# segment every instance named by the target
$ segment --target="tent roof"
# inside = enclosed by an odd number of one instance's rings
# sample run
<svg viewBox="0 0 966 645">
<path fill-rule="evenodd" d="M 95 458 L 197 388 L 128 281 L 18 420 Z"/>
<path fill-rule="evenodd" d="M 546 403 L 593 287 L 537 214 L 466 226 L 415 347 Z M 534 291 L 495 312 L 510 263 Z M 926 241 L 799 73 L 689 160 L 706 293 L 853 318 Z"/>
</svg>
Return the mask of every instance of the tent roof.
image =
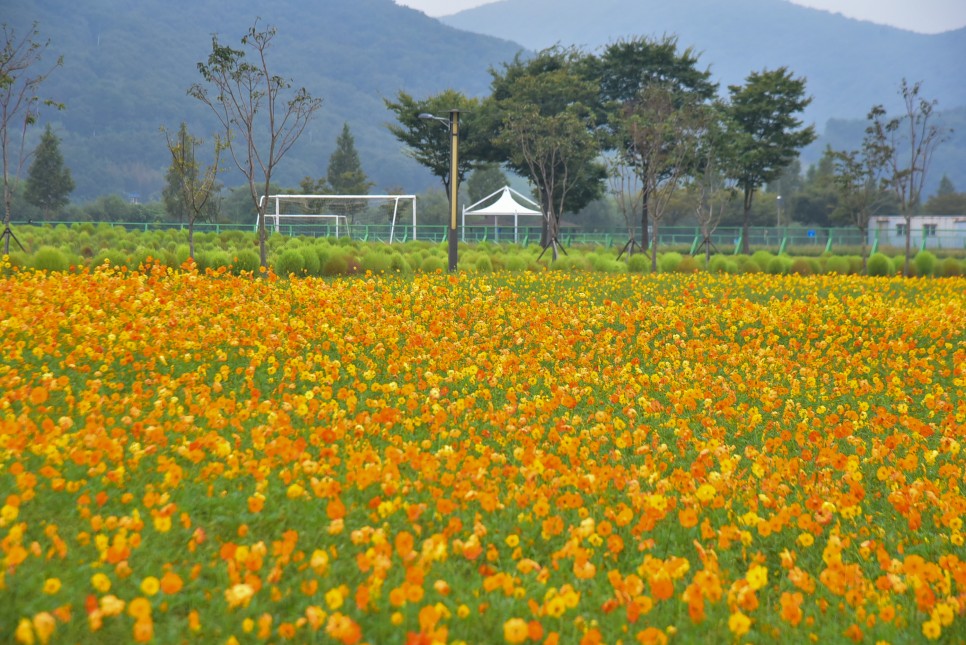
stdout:
<svg viewBox="0 0 966 645">
<path fill-rule="evenodd" d="M 537 207 L 536 203 L 510 188 L 506 186 L 463 210 L 465 215 L 542 215 L 542 211 L 532 209 L 522 204 L 514 198 L 513 194 Z M 497 194 L 501 195 L 496 201 L 488 206 L 477 208 L 478 205 L 489 200 Z"/>
</svg>

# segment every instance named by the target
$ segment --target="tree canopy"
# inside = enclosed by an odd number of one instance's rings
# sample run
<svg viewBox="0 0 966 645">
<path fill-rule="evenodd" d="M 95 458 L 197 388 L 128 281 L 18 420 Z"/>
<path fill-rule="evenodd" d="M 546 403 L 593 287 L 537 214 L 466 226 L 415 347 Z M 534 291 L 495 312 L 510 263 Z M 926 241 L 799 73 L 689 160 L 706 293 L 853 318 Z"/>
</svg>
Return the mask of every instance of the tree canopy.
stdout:
<svg viewBox="0 0 966 645">
<path fill-rule="evenodd" d="M 811 101 L 805 92 L 806 82 L 804 78 L 796 78 L 785 66 L 777 69 L 750 73 L 744 85 L 729 85 L 731 117 L 736 127 L 733 133 L 736 153 L 731 171 L 733 177 L 744 196 L 744 209 L 742 242 L 743 252 L 748 253 L 750 249 L 749 229 L 751 207 L 755 193 L 768 182 L 780 177 L 783 171 L 797 156 L 800 149 L 815 140 L 816 134 L 813 125 L 804 127 L 798 116 Z"/>
</svg>

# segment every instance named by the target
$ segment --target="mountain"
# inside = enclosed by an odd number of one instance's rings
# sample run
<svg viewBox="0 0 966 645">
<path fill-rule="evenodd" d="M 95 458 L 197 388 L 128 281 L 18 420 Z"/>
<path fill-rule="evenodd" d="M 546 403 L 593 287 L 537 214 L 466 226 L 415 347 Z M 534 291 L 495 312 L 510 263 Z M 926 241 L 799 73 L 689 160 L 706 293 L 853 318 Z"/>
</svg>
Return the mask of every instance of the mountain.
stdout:
<svg viewBox="0 0 966 645">
<path fill-rule="evenodd" d="M 590 52 L 621 38 L 677 34 L 680 47 L 693 47 L 725 93 L 728 84 L 741 84 L 750 72 L 786 66 L 797 75 L 807 77 L 807 89 L 814 99 L 805 116 L 821 128 L 829 118 L 864 118 L 873 105 L 882 104 L 891 112 L 902 108 L 897 92 L 901 79 L 923 82 L 923 96 L 938 99 L 941 109 L 966 105 L 966 78 L 960 61 L 966 60 L 966 28 L 935 35 L 926 35 L 866 22 L 780 0 L 594 0 L 505 0 L 445 16 L 441 21 L 453 27 L 515 41 L 535 51 L 555 44 L 573 45 Z"/>
<path fill-rule="evenodd" d="M 420 98 L 452 88 L 474 97 L 489 94 L 489 69 L 509 60 L 524 47 L 535 50 L 557 42 L 591 51 L 621 36 L 678 34 L 680 46 L 693 46 L 721 84 L 741 83 L 749 72 L 784 65 L 806 78 L 814 101 L 806 117 L 831 135 L 806 150 L 805 165 L 818 158 L 826 140 L 836 145 L 837 122 L 861 121 L 872 104 L 883 103 L 892 115 L 901 107 L 896 92 L 902 77 L 923 81 L 923 95 L 940 100 L 940 111 L 966 105 L 966 84 L 960 60 L 966 60 L 966 29 L 928 36 L 850 19 L 777 0 L 594 0 L 505 0 L 436 20 L 387 0 L 138 0 L 2 0 L 0 20 L 24 33 L 36 21 L 43 37 L 50 39 L 50 58 L 63 53 L 65 64 L 42 85 L 42 95 L 67 104 L 63 112 L 45 112 L 31 134 L 35 143 L 47 122 L 53 126 L 77 187 L 71 198 L 80 202 L 110 193 L 158 199 L 170 161 L 160 127 L 175 131 L 183 120 L 191 133 L 209 140 L 218 128 L 207 108 L 185 94 L 190 85 L 202 80 L 196 66 L 210 54 L 212 33 L 225 45 L 240 48 L 240 39 L 254 23 L 279 29 L 269 53 L 270 70 L 324 99 L 324 107 L 276 171 L 278 185 L 294 188 L 303 176 L 322 177 L 344 122 L 350 126 L 363 166 L 378 191 L 399 187 L 408 192 L 420 192 L 440 183 L 406 155 L 384 125 L 394 119 L 382 102 L 402 90 Z M 930 175 L 937 183 L 945 172 L 960 190 L 966 189 L 966 128 L 957 128 L 952 140 L 941 147 Z M 243 183 L 236 170 L 220 177 L 227 187 Z M 855 134 L 855 122 L 844 129 Z"/>
<path fill-rule="evenodd" d="M 240 39 L 254 23 L 278 28 L 269 53 L 270 71 L 324 99 L 324 106 L 274 175 L 281 186 L 295 186 L 303 176 L 322 177 L 344 122 L 349 124 L 365 170 L 379 191 L 398 186 L 415 193 L 439 182 L 406 155 L 384 125 L 393 118 L 382 102 L 402 90 L 420 98 L 452 87 L 474 97 L 488 93 L 489 67 L 514 57 L 520 46 L 500 39 L 460 31 L 389 0 L 278 0 L 268 3 L 246 0 L 11 0 L 3 2 L 3 20 L 23 35 L 35 20 L 43 38 L 50 38 L 48 61 L 62 53 L 65 63 L 42 85 L 41 94 L 66 103 L 65 111 L 43 113 L 40 121 L 52 123 L 77 186 L 72 198 L 79 202 L 107 193 L 139 195 L 141 199 L 158 198 L 170 159 L 160 127 L 174 131 L 185 120 L 191 133 L 209 140 L 217 126 L 207 107 L 185 93 L 191 84 L 202 81 L 196 65 L 208 58 L 214 33 L 221 44 L 240 49 Z M 237 171 L 220 178 L 229 187 L 244 182 Z"/>
</svg>

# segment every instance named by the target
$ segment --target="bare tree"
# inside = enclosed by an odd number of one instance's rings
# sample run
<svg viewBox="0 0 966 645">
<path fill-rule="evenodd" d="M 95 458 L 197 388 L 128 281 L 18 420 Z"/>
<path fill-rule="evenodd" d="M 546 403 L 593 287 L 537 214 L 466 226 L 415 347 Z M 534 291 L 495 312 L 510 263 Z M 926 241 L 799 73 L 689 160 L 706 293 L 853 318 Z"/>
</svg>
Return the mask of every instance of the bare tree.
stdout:
<svg viewBox="0 0 966 645">
<path fill-rule="evenodd" d="M 713 104 L 703 108 L 697 126 L 697 141 L 695 165 L 692 187 L 696 189 L 698 198 L 695 208 L 695 213 L 701 232 L 702 240 L 697 250 L 704 249 L 706 261 L 710 261 L 712 250 L 717 251 L 712 240 L 712 235 L 721 221 L 729 202 L 737 195 L 737 181 L 728 177 L 729 165 L 732 161 L 734 152 L 731 146 L 732 138 L 728 129 L 736 126 L 728 119 L 727 108 L 719 104 Z"/>
<path fill-rule="evenodd" d="M 833 180 L 840 198 L 840 207 L 860 231 L 862 238 L 862 264 L 864 273 L 867 262 L 867 239 L 870 220 L 889 201 L 883 187 L 883 178 L 888 160 L 882 154 L 883 150 L 872 143 L 868 136 L 862 150 L 838 151 L 827 149 L 825 154 L 831 158 L 834 170 Z"/>
<path fill-rule="evenodd" d="M 247 179 L 251 197 L 258 214 L 260 260 L 262 267 L 267 266 L 265 212 L 268 202 L 260 197 L 269 195 L 273 170 L 299 138 L 315 112 L 322 107 L 322 99 L 313 97 L 304 87 L 297 89 L 286 102 L 280 94 L 291 87 L 290 81 L 269 72 L 267 53 L 277 32 L 273 26 L 260 31 L 257 20 L 241 40 L 241 45 L 254 55 L 255 63 L 246 61 L 246 50 L 237 50 L 219 43 L 217 36 L 212 36 L 212 51 L 206 62 L 198 63 L 198 69 L 207 85 L 193 84 L 187 93 L 209 106 L 223 128 L 225 145 L 237 167 Z"/>
<path fill-rule="evenodd" d="M 635 162 L 619 152 L 608 162 L 609 169 L 608 180 L 611 192 L 624 218 L 628 234 L 628 240 L 619 252 L 618 259 L 626 252 L 631 257 L 636 250 L 647 253 L 636 240 L 636 215 L 641 211 L 644 194 Z"/>
<path fill-rule="evenodd" d="M 672 195 L 694 166 L 697 143 L 699 106 L 676 92 L 671 87 L 654 83 L 641 90 L 637 100 L 626 104 L 620 125 L 633 149 L 651 160 L 643 169 L 642 179 L 653 229 L 651 252 L 652 271 L 657 272 L 657 256 L 659 240 L 659 225 L 665 214 Z"/>
<path fill-rule="evenodd" d="M 497 140 L 514 147 L 511 157 L 514 163 L 528 169 L 530 178 L 539 191 L 547 235 L 543 250 L 550 248 L 554 262 L 562 248 L 559 240 L 560 218 L 565 211 L 568 195 L 591 171 L 599 149 L 593 134 L 586 126 L 587 116 L 579 106 L 569 106 L 567 110 L 550 116 L 541 116 L 536 106 L 526 104 L 517 112 L 507 115 L 504 120 L 504 129 Z"/>
<path fill-rule="evenodd" d="M 4 242 L 4 253 L 9 254 L 10 239 L 14 237 L 10 228 L 12 201 L 11 173 L 10 169 L 11 161 L 15 163 L 14 178 L 19 178 L 27 158 L 25 151 L 27 129 L 38 120 L 39 108 L 43 105 L 62 110 L 64 106 L 49 99 L 41 99 L 38 94 L 40 86 L 55 69 L 63 65 L 63 58 L 59 56 L 53 64 L 43 66 L 43 57 L 50 43 L 49 39 L 45 41 L 39 41 L 40 34 L 36 22 L 26 34 L 18 36 L 14 28 L 4 23 L 0 29 L 3 35 L 2 51 L 0 51 L 0 149 L 2 153 L 3 172 L 4 228 L 2 235 Z M 11 141 L 11 128 L 16 132 Z M 10 158 L 15 153 L 15 160 Z"/>
<path fill-rule="evenodd" d="M 934 122 L 934 110 L 939 101 L 928 101 L 920 96 L 921 81 L 910 86 L 905 78 L 901 83 L 899 92 L 903 99 L 905 111 L 902 115 L 888 119 L 884 107 L 880 105 L 874 106 L 867 117 L 872 122 L 866 129 L 866 148 L 885 159 L 886 167 L 885 183 L 891 190 L 898 201 L 905 223 L 905 256 L 904 275 L 910 276 L 911 244 L 911 217 L 919 205 L 929 166 L 936 148 L 949 137 L 949 130 Z"/>
<path fill-rule="evenodd" d="M 178 132 L 173 138 L 167 130 L 162 129 L 168 149 L 172 157 L 171 171 L 176 178 L 180 187 L 181 197 L 188 216 L 189 257 L 194 260 L 194 224 L 202 213 L 210 209 L 212 195 L 216 192 L 216 180 L 219 169 L 220 156 L 223 148 L 222 140 L 216 135 L 214 139 L 214 161 L 202 171 L 196 158 L 196 148 L 205 142 L 193 136 L 187 130 L 187 125 L 183 121 Z"/>
</svg>

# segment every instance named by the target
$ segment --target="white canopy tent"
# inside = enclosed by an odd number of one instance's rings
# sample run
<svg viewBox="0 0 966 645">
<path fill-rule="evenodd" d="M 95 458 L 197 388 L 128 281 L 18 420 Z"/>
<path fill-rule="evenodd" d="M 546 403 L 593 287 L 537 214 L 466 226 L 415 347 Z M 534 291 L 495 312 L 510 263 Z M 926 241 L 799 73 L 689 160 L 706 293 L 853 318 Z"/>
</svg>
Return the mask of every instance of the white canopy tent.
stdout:
<svg viewBox="0 0 966 645">
<path fill-rule="evenodd" d="M 514 242 L 519 243 L 518 237 L 519 217 L 523 216 L 527 217 L 542 216 L 540 205 L 508 186 L 506 186 L 463 209 L 462 227 L 465 235 L 466 217 L 471 216 L 513 216 L 514 226 Z M 488 202 L 499 194 L 499 196 L 494 202 L 486 206 L 479 206 Z M 533 209 L 523 203 L 533 205 Z"/>
</svg>

